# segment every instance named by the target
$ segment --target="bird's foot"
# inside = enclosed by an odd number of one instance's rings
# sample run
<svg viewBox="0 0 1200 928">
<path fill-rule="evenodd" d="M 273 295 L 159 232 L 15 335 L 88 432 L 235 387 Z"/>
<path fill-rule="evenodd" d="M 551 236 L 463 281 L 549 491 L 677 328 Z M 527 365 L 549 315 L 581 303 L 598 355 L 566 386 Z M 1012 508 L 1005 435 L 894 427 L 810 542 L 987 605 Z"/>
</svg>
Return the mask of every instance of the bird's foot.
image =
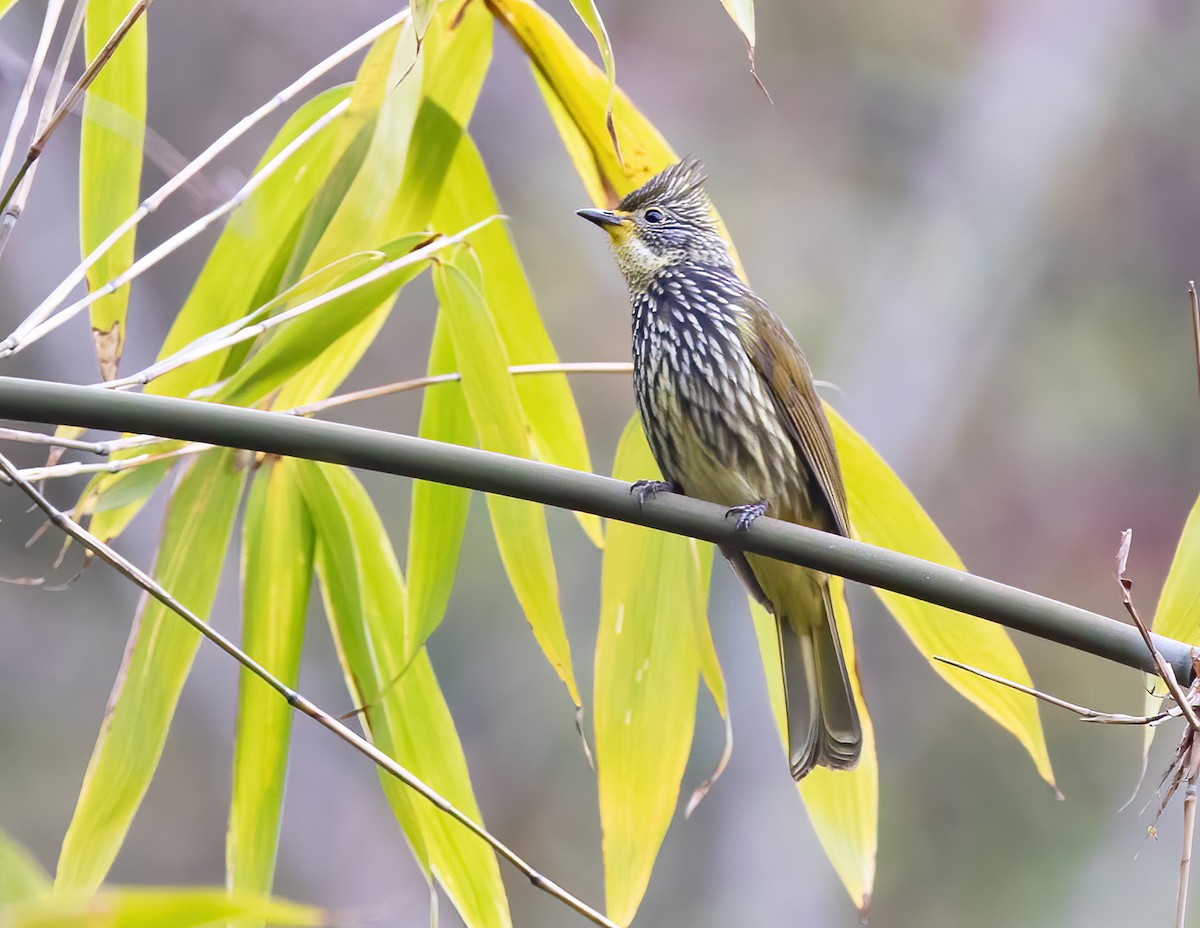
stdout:
<svg viewBox="0 0 1200 928">
<path fill-rule="evenodd" d="M 737 515 L 736 527 L 737 531 L 748 531 L 753 523 L 766 512 L 769 504 L 765 498 L 755 502 L 733 507 L 727 510 L 726 517 Z"/>
<path fill-rule="evenodd" d="M 647 499 L 651 499 L 658 494 L 663 492 L 676 493 L 682 493 L 682 488 L 677 482 L 670 481 L 643 479 L 637 481 L 632 484 L 630 492 L 636 494 L 640 505 L 644 505 Z"/>
</svg>

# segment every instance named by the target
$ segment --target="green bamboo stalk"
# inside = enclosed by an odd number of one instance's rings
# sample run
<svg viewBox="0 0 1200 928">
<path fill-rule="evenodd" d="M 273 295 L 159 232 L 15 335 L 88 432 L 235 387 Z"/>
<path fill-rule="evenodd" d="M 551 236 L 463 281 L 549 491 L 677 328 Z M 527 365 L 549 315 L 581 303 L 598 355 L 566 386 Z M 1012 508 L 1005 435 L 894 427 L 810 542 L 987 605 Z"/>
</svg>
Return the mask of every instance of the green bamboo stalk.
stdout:
<svg viewBox="0 0 1200 928">
<path fill-rule="evenodd" d="M 661 495 L 642 507 L 625 482 L 546 464 L 408 436 L 251 409 L 48 382 L 0 377 L 0 416 L 14 420 L 138 433 L 343 464 L 351 467 L 450 484 L 571 509 L 743 549 L 809 567 L 976 616 L 1147 672 L 1154 672 L 1153 662 L 1137 630 L 1131 625 L 995 581 L 849 539 L 765 517 L 756 521 L 749 532 L 738 532 L 720 506 L 680 496 Z M 1153 640 L 1181 682 L 1192 679 L 1191 646 L 1155 635 Z"/>
</svg>

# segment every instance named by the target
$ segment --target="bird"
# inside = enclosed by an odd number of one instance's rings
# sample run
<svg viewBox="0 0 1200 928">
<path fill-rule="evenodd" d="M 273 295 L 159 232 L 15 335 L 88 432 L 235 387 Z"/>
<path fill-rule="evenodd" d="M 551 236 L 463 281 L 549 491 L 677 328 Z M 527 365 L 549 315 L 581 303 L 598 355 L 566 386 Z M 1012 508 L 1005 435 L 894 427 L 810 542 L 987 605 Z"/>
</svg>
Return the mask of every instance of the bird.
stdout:
<svg viewBox="0 0 1200 928">
<path fill-rule="evenodd" d="M 724 505 L 740 530 L 747 530 L 762 514 L 844 536 L 851 535 L 847 501 L 835 444 L 806 359 L 794 337 L 763 300 L 740 278 L 705 189 L 706 174 L 700 161 L 687 157 L 650 178 L 611 209 L 580 208 L 576 214 L 606 231 L 619 269 L 627 284 L 632 312 L 634 394 L 643 429 L 663 479 L 637 481 L 633 486 L 643 503 L 660 492 L 675 492 Z M 791 775 L 798 781 L 818 766 L 839 770 L 853 769 L 861 755 L 864 736 L 832 608 L 828 575 L 723 544 L 720 549 L 750 594 L 775 616 L 783 672 Z"/>
</svg>

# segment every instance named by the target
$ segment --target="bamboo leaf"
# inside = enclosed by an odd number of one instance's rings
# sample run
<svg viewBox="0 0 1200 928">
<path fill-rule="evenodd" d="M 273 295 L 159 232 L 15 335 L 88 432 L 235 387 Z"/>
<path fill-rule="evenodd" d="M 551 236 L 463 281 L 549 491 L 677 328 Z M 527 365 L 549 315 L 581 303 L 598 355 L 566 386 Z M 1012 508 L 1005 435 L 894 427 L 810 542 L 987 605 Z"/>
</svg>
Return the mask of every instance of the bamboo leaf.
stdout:
<svg viewBox="0 0 1200 928">
<path fill-rule="evenodd" d="M 84 779 L 76 808 L 61 849 L 55 887 L 61 892 L 93 892 L 108 872 L 158 764 L 178 697 L 189 671 L 200 639 L 199 634 L 157 601 L 143 596 L 130 635 L 130 639 Z M 211 610 L 245 476 L 236 465 L 236 452 L 222 449 L 205 453 L 183 474 L 168 506 L 154 576 L 183 603 L 203 617 Z"/>
<path fill-rule="evenodd" d="M 972 675 L 956 671 L 931 658 L 946 657 L 1024 685 L 1032 684 L 1021 656 L 1004 629 L 993 623 L 883 590 L 875 592 L 935 671 L 950 685 L 1016 737 L 1030 755 L 1040 775 L 1053 787 L 1054 779 L 1035 698 Z M 852 524 L 863 541 L 963 570 L 961 560 L 907 488 L 881 458 L 833 409 L 827 408 L 844 474 Z"/>
<path fill-rule="evenodd" d="M 4 906 L 41 896 L 49 892 L 51 888 L 50 878 L 33 854 L 0 829 L 0 924 L 4 923 Z"/>
<path fill-rule="evenodd" d="M 614 90 L 611 101 L 612 123 L 619 150 L 614 147 L 607 128 L 606 112 L 609 107 L 609 85 L 607 77 L 574 43 L 551 16 L 530 0 L 488 0 L 489 7 L 525 52 L 531 65 L 543 80 L 538 85 L 550 92 L 586 144 L 586 157 L 576 144 L 567 147 L 574 160 L 587 158 L 583 165 L 577 160 L 581 175 L 586 177 L 588 171 L 598 172 L 608 191 L 605 201 L 609 204 L 676 159 L 661 134 L 636 109 L 619 87 Z"/>
<path fill-rule="evenodd" d="M 331 915 L 319 909 L 281 900 L 228 893 L 224 888 L 156 888 L 131 887 L 107 890 L 96 895 L 52 894 L 0 909 L 0 924 L 7 928 L 199 928 L 233 919 L 242 918 L 284 926 L 318 926 L 328 924 Z"/>
<path fill-rule="evenodd" d="M 458 487 L 418 480 L 413 483 L 407 554 L 409 627 L 413 638 L 406 643 L 411 652 L 419 648 L 442 620 L 451 594 L 468 513 L 471 491 Z M 419 437 L 474 447 L 477 436 L 459 383 L 449 382 L 428 387 L 423 395 Z M 458 364 L 446 326 L 445 316 L 438 314 L 428 364 L 428 374 L 458 372 Z"/>
<path fill-rule="evenodd" d="M 482 280 L 483 293 L 510 364 L 555 363 L 559 359 L 543 323 L 507 227 L 496 222 L 480 230 L 472 239 L 472 249 L 485 270 Z M 584 471 L 592 470 L 585 433 L 566 374 L 546 374 L 516 379 L 516 389 L 531 438 L 533 454 L 540 460 Z M 464 228 L 501 211 L 482 159 L 472 140 L 466 136 L 457 148 L 433 216 L 434 226 L 444 229 Z M 577 514 L 581 526 L 598 547 L 603 539 L 599 518 L 589 514 Z"/>
<path fill-rule="evenodd" d="M 612 111 L 616 85 L 615 60 L 607 31 L 594 0 L 571 0 L 573 8 L 580 19 L 587 27 L 597 45 L 604 67 L 608 95 L 605 111 L 605 126 L 615 148 L 619 161 L 621 157 L 618 140 L 614 128 Z"/>
<path fill-rule="evenodd" d="M 753 61 L 755 41 L 755 21 L 753 0 L 721 0 L 724 7 L 745 38 Z"/>
<path fill-rule="evenodd" d="M 145 127 L 147 40 L 145 15 L 132 26 L 85 94 L 80 146 L 80 193 L 81 245 L 84 256 L 90 253 L 137 208 Z M 129 289 L 128 284 L 91 305 L 91 328 L 103 379 L 115 377 L 125 338 Z M 87 5 L 84 26 L 85 56 L 91 62 L 129 11 L 129 0 L 94 0 Z M 135 234 L 132 230 L 109 249 L 87 272 L 88 288 L 94 290 L 127 269 L 133 261 Z"/>
<path fill-rule="evenodd" d="M 311 367 L 333 343 L 354 329 L 376 311 L 381 301 L 391 300 L 400 289 L 422 272 L 422 266 L 418 264 L 399 268 L 368 284 L 331 300 L 318 308 L 283 324 L 269 333 L 256 352 L 226 381 L 216 395 L 218 401 L 236 405 L 250 405 L 287 382 L 299 372 Z M 343 259 L 329 266 L 331 271 L 322 281 L 321 292 L 330 292 L 388 262 L 404 256 L 430 239 L 425 233 L 413 233 L 382 245 L 377 250 L 361 253 L 355 260 Z M 281 312 L 319 294 L 306 292 L 295 296 L 290 289 L 278 302 L 277 311 Z M 283 400 L 285 408 L 300 404 L 292 390 Z M 303 279 L 310 282 L 319 272 L 315 272 Z M 342 379 L 339 375 L 329 390 Z"/>
<path fill-rule="evenodd" d="M 468 8 L 460 18 L 443 2 L 432 20 L 420 58 L 414 61 L 415 51 L 406 32 L 398 44 L 393 65 L 393 80 L 404 80 L 391 92 L 385 105 L 390 113 L 387 129 L 391 143 L 374 145 L 354 183 L 366 191 L 355 196 L 352 188 L 310 260 L 346 249 L 375 247 L 378 242 L 426 229 L 463 131 L 459 119 L 469 118 L 490 59 L 490 27 Z M 388 316 L 394 298 L 388 295 L 360 323 L 328 347 L 316 361 L 286 384 L 276 401 L 277 405 L 300 405 L 328 396 L 363 356 Z M 376 138 L 383 138 L 383 121 Z"/>
<path fill-rule="evenodd" d="M 1195 578 L 1200 575 L 1200 498 L 1189 513 L 1181 534 L 1153 616 L 1152 626 L 1155 633 L 1200 646 L 1200 592 L 1197 588 Z M 1165 688 L 1162 680 L 1155 675 L 1146 675 L 1147 691 L 1144 701 L 1144 714 L 1150 715 L 1160 711 Z M 1143 757 L 1147 757 L 1158 728 L 1146 726 L 1143 733 Z"/>
<path fill-rule="evenodd" d="M 437 0 L 413 0 L 411 7 L 416 36 L 419 40 L 423 38 L 433 16 Z"/>
<path fill-rule="evenodd" d="M 873 727 L 862 696 L 851 627 L 841 578 L 831 577 L 831 598 L 863 730 L 864 741 L 861 759 L 853 771 L 832 771 L 821 767 L 812 771 L 798 786 L 818 839 L 851 897 L 864 916 L 869 905 L 874 880 L 877 850 L 878 811 L 878 767 Z M 775 619 L 751 598 L 750 607 L 785 760 L 788 752 L 786 709 Z"/>
<path fill-rule="evenodd" d="M 1189 514 L 1180 537 L 1154 613 L 1153 628 L 1159 634 L 1200 646 L 1200 588 L 1195 581 L 1200 574 L 1200 499 L 1198 499 Z"/>
<path fill-rule="evenodd" d="M 254 478 L 248 498 L 243 530 L 242 563 L 243 610 L 242 648 L 291 688 L 297 686 L 306 612 L 313 571 L 314 530 L 297 483 L 294 460 L 282 459 L 264 464 Z M 226 844 L 226 882 L 232 891 L 264 896 L 272 889 L 294 710 L 273 690 L 243 667 L 240 673 L 229 826 Z"/>
<path fill-rule="evenodd" d="M 404 583 L 391 543 L 366 492 L 347 469 L 299 461 L 300 483 L 317 532 L 317 567 L 324 600 L 351 693 L 373 742 L 477 821 L 480 817 L 454 724 L 424 650 L 408 653 L 403 642 L 410 640 Z M 411 800 L 403 785 L 381 772 L 383 788 L 420 864 L 440 882 L 469 928 L 508 928 L 511 922 L 498 864 L 492 851 L 459 824 L 425 802 Z"/>
<path fill-rule="evenodd" d="M 459 127 L 468 125 L 491 61 L 492 49 L 493 19 L 484 5 L 473 0 L 455 0 L 438 4 L 432 21 L 424 36 L 422 52 L 426 59 L 423 83 L 423 95 L 446 112 Z"/>
<path fill-rule="evenodd" d="M 248 312 L 280 246 L 281 237 L 296 223 L 330 169 L 337 124 L 322 132 L 236 210 L 220 236 L 188 298 L 176 318 L 160 352 L 160 360 Z M 104 541 L 118 536 L 139 512 L 146 499 L 170 469 L 170 461 L 116 474 L 102 474 L 91 480 L 81 496 L 80 511 L 95 513 L 89 529 Z M 145 393 L 182 396 L 219 378 L 225 362 L 225 354 L 215 354 L 164 375 L 146 386 Z M 291 117 L 270 146 L 259 165 L 263 165 L 347 95 L 347 88 L 335 88 L 306 103 Z M 141 452 L 133 451 L 112 456 L 117 461 Z"/>
<path fill-rule="evenodd" d="M 678 801 L 680 785 L 692 743 L 700 665 L 694 629 L 706 621 L 707 573 L 695 541 L 620 522 L 610 522 L 603 562 L 600 621 L 595 660 L 595 732 L 608 916 L 622 925 L 631 922 L 646 889 L 655 860 Z M 659 473 L 635 416 L 626 427 L 618 447 L 612 476 L 625 480 L 654 478 Z M 711 549 L 705 546 L 704 560 L 711 563 Z"/>
<path fill-rule="evenodd" d="M 479 289 L 456 264 L 441 263 L 433 269 L 434 286 L 462 374 L 462 389 L 483 449 L 528 458 L 532 455 L 524 417 L 498 329 Z M 558 598 L 557 579 L 543 507 L 521 500 L 489 494 L 487 500 L 497 544 L 510 581 L 543 652 L 565 684 L 576 707 L 580 702 Z"/>
</svg>

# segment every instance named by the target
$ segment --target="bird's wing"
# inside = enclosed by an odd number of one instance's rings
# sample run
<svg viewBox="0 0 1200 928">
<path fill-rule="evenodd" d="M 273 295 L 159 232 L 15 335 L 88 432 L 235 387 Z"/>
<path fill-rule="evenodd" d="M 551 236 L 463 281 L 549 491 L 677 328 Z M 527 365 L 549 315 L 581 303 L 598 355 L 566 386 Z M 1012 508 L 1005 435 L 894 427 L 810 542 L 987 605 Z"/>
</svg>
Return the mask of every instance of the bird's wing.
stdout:
<svg viewBox="0 0 1200 928">
<path fill-rule="evenodd" d="M 739 328 L 744 347 L 775 402 L 781 418 L 803 459 L 808 465 L 838 533 L 850 537 L 847 500 L 831 431 L 816 391 L 806 360 L 792 335 L 768 307 L 752 293 L 747 292 L 737 303 L 746 314 Z"/>
</svg>

